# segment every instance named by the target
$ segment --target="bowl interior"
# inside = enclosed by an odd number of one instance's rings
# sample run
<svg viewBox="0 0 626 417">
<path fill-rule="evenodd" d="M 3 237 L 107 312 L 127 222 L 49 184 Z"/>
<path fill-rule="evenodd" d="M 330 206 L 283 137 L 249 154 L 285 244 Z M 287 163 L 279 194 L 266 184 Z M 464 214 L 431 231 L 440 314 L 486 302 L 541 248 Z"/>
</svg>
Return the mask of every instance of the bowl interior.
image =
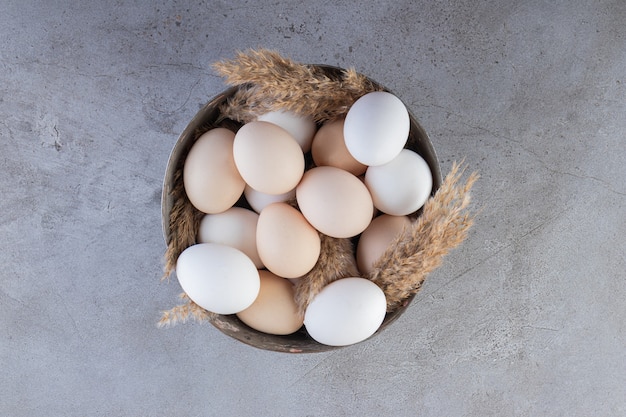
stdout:
<svg viewBox="0 0 626 417">
<path fill-rule="evenodd" d="M 165 240 L 168 244 L 172 235 L 172 229 L 170 225 L 170 213 L 174 204 L 174 199 L 172 192 L 177 178 L 182 178 L 180 173 L 189 150 L 199 136 L 211 127 L 216 125 L 220 115 L 218 107 L 237 91 L 238 87 L 231 87 L 216 96 L 200 109 L 181 134 L 171 152 L 165 174 L 162 193 L 162 227 Z M 306 353 L 327 351 L 339 348 L 321 344 L 312 339 L 307 333 L 304 327 L 295 333 L 285 336 L 270 335 L 252 329 L 239 320 L 236 315 L 218 315 L 210 322 L 223 333 L 244 343 L 262 349 L 281 352 L 298 353 Z M 427 134 L 409 109 L 410 121 L 410 132 L 405 148 L 415 151 L 425 159 L 429 166 L 433 176 L 433 195 L 440 186 L 442 181 L 440 166 L 433 146 Z M 392 313 L 387 314 L 382 324 L 373 337 L 382 331 L 394 321 L 401 316 L 414 297 L 410 297 L 402 306 Z M 314 65 L 331 77 L 337 77 L 344 71 L 340 68 L 322 65 Z M 391 92 L 383 86 L 370 79 L 370 82 L 386 91 Z"/>
</svg>

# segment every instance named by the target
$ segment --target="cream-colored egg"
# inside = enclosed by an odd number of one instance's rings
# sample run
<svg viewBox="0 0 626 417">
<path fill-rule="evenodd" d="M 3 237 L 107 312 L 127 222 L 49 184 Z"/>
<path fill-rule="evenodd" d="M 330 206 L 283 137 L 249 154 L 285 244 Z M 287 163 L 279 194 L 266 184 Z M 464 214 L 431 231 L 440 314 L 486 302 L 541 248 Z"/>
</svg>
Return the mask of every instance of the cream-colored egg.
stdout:
<svg viewBox="0 0 626 417">
<path fill-rule="evenodd" d="M 236 166 L 245 182 L 257 191 L 268 194 L 281 194 L 286 193 L 295 188 L 302 176 L 305 168 L 304 155 L 301 148 L 292 136 L 284 129 L 275 124 L 262 121 L 255 121 L 246 124 L 240 128 L 235 137 L 233 147 L 233 155 Z"/>
<path fill-rule="evenodd" d="M 245 187 L 245 183 L 236 167 L 233 156 L 233 144 L 235 135 L 232 131 L 222 128 L 215 128 L 201 135 L 192 146 L 184 163 L 183 176 L 184 189 L 192 205 L 202 212 L 207 213 L 218 213 L 226 210 L 234 205 L 240 197 Z"/>
<path fill-rule="evenodd" d="M 259 293 L 260 285 L 259 273 L 254 264 L 243 252 L 231 247 L 214 243 L 201 243 L 186 248 L 178 258 L 176 266 L 176 275 L 181 286 L 190 299 L 204 309 L 219 314 L 234 314 L 248 308 L 254 301 Z"/>
<path fill-rule="evenodd" d="M 198 237 L 199 243 L 218 243 L 238 249 L 248 256 L 254 263 L 257 269 L 263 268 L 264 266 L 258 254 L 256 243 L 256 232 L 258 216 L 256 212 L 240 207 L 233 207 L 223 212 L 215 214 L 208 214 L 203 217 L 199 226 Z"/>
<path fill-rule="evenodd" d="M 297 278 L 309 272 L 314 266 L 319 258 L 321 243 L 318 232 L 310 225 L 299 211 L 285 203 L 273 203 L 264 208 L 259 215 L 257 227 L 257 248 L 261 259 L 268 270 L 283 278 Z"/>
<path fill-rule="evenodd" d="M 422 207 L 429 197 L 432 190 L 433 181 L 431 172 L 427 163 L 419 154 L 407 149 L 403 149 L 398 156 L 391 161 L 383 165 L 368 168 L 365 177 L 365 183 L 371 194 L 375 207 L 386 214 L 401 216 L 413 213 Z"/>
<path fill-rule="evenodd" d="M 355 176 L 348 172 L 335 167 L 324 166 L 313 168 L 306 172 L 296 190 L 296 197 L 300 210 L 309 223 L 319 231 L 329 236 L 339 238 L 353 237 L 364 231 L 371 221 L 373 216 L 373 203 L 366 186 Z"/>
<path fill-rule="evenodd" d="M 244 190 L 244 194 L 247 201 L 254 211 L 259 213 L 268 205 L 277 202 L 286 202 L 290 200 L 295 198 L 295 188 L 286 193 L 280 194 L 270 194 L 262 193 L 258 191 L 247 185 Z"/>
<path fill-rule="evenodd" d="M 383 291 L 373 282 L 363 278 L 355 277 L 350 277 L 337 280 L 326 286 L 315 297 L 306 309 L 304 323 L 307 331 L 313 339 L 323 344 L 333 346 L 345 346 L 360 342 L 372 336 L 378 329 L 384 320 L 386 312 L 386 298 Z"/>
<path fill-rule="evenodd" d="M 343 132 L 344 126 L 344 119 L 340 119 L 335 121 L 324 123 L 314 136 L 311 150 L 312 158 L 317 166 L 332 166 L 343 169 L 357 176 L 365 173 L 367 167 L 356 160 L 349 152 L 345 144 Z"/>
<path fill-rule="evenodd" d="M 309 117 L 300 116 L 288 111 L 273 111 L 262 115 L 257 118 L 258 121 L 264 121 L 273 123 L 281 127 L 290 133 L 299 144 L 304 153 L 308 152 L 311 148 L 311 143 L 316 131 L 317 127 L 313 119 Z"/>
<path fill-rule="evenodd" d="M 406 107 L 399 98 L 388 92 L 379 91 L 366 94 L 355 101 L 347 113 L 344 126 L 344 135 L 347 148 L 354 158 L 363 164 L 369 166 L 375 166 L 384 164 L 395 158 L 407 142 L 410 129 L 410 117 Z"/>
<path fill-rule="evenodd" d="M 260 290 L 258 296 L 251 306 L 241 312 L 237 313 L 237 317 L 247 325 L 254 329 L 265 333 L 277 335 L 287 335 L 293 333 L 302 327 L 303 319 L 298 313 L 298 308 L 295 302 L 294 295 L 294 285 L 286 279 L 278 276 L 266 270 L 259 271 L 260 277 Z"/>
<path fill-rule="evenodd" d="M 409 226 L 411 222 L 407 216 L 393 216 L 384 214 L 375 218 L 361 235 L 357 244 L 356 257 L 358 268 L 361 274 L 367 275 L 372 271 L 374 263 L 379 260 L 395 238 L 402 232 L 404 228 Z"/>
</svg>

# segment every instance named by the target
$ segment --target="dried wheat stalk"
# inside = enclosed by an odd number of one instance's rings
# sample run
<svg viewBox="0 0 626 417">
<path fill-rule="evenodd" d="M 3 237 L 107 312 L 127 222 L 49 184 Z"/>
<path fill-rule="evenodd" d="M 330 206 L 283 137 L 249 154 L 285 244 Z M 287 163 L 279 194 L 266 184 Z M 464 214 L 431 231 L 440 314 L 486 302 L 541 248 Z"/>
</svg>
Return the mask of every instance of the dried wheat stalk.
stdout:
<svg viewBox="0 0 626 417">
<path fill-rule="evenodd" d="M 184 249 L 196 243 L 196 235 L 203 213 L 199 212 L 191 203 L 185 193 L 183 182 L 183 170 L 181 165 L 174 175 L 174 185 L 172 189 L 172 193 L 174 198 L 174 203 L 170 213 L 169 223 L 171 228 L 170 233 L 170 237 L 165 255 L 164 275 L 162 276 L 162 280 L 168 278 L 175 269 L 178 257 Z"/>
<path fill-rule="evenodd" d="M 269 111 L 289 111 L 301 116 L 312 117 L 317 123 L 331 120 L 345 115 L 354 101 L 364 94 L 382 89 L 364 76 L 351 69 L 342 70 L 338 77 L 330 77 L 326 72 L 314 66 L 300 64 L 284 57 L 274 51 L 263 49 L 239 52 L 234 59 L 217 62 L 213 66 L 216 72 L 224 77 L 227 84 L 240 86 L 239 90 L 220 109 L 222 116 L 245 123 Z"/>
<path fill-rule="evenodd" d="M 425 203 L 422 214 L 394 240 L 387 250 L 374 265 L 374 270 L 367 276 L 384 290 L 387 300 L 387 312 L 395 311 L 407 298 L 418 292 L 427 275 L 441 265 L 443 257 L 452 249 L 456 247 L 465 240 L 475 218 L 467 210 L 470 203 L 470 189 L 478 178 L 478 173 L 472 173 L 464 184 L 458 184 L 465 168 L 455 162 L 436 194 Z"/>
<path fill-rule="evenodd" d="M 180 299 L 185 300 L 185 303 L 172 308 L 172 309 L 162 312 L 162 316 L 158 323 L 159 327 L 171 326 L 179 323 L 186 323 L 191 318 L 198 322 L 211 321 L 218 315 L 208 311 L 199 306 L 190 299 L 185 293 L 181 293 L 179 297 Z"/>
<path fill-rule="evenodd" d="M 307 307 L 315 296 L 321 291 L 323 287 L 336 280 L 342 278 L 359 276 L 354 255 L 354 249 L 352 243 L 349 239 L 341 238 L 335 238 L 320 234 L 321 242 L 321 249 L 319 258 L 316 264 L 312 270 L 295 283 L 295 300 L 298 307 L 299 314 L 303 317 Z"/>
</svg>

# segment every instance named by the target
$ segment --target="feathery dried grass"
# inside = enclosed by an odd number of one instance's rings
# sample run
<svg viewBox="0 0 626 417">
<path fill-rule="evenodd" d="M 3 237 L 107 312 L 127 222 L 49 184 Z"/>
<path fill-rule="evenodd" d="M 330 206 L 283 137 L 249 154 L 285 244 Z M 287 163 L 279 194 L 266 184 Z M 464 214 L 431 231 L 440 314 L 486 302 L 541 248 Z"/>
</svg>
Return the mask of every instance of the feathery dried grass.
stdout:
<svg viewBox="0 0 626 417">
<path fill-rule="evenodd" d="M 303 317 L 306 309 L 315 296 L 328 284 L 338 279 L 359 276 L 354 255 L 354 249 L 352 243 L 349 239 L 341 238 L 335 238 L 320 234 L 321 242 L 321 247 L 320 256 L 314 268 L 302 278 L 296 282 L 294 299 L 298 308 L 298 313 Z"/>
<path fill-rule="evenodd" d="M 212 321 L 217 315 L 217 314 L 208 311 L 199 306 L 190 299 L 185 293 L 181 293 L 179 298 L 186 301 L 185 303 L 172 308 L 172 309 L 162 312 L 162 316 L 158 323 L 158 327 L 167 327 L 175 325 L 178 323 L 186 323 L 190 318 L 198 322 Z"/>
<path fill-rule="evenodd" d="M 173 200 L 174 202 L 169 216 L 170 236 L 167 249 L 164 256 L 165 262 L 163 280 L 168 278 L 175 269 L 178 257 L 184 249 L 196 243 L 196 236 L 200 221 L 203 214 L 194 207 L 189 200 L 184 190 L 183 179 L 183 170 L 181 165 L 174 174 L 174 183 L 172 189 Z"/>
<path fill-rule="evenodd" d="M 425 204 L 421 216 L 417 219 L 399 235 L 375 264 L 368 278 L 381 287 L 387 298 L 387 312 L 393 312 L 408 298 L 418 292 L 427 275 L 441 265 L 443 257 L 452 249 L 456 247 L 465 240 L 475 217 L 467 211 L 470 201 L 470 190 L 479 176 L 476 172 L 472 173 L 464 184 L 458 184 L 465 168 L 455 162 L 437 192 Z"/>
<path fill-rule="evenodd" d="M 277 52 L 265 49 L 238 52 L 234 59 L 217 62 L 213 66 L 216 72 L 224 77 L 227 84 L 240 86 L 239 90 L 219 110 L 224 117 L 246 123 L 265 113 L 272 111 L 289 111 L 301 116 L 311 117 L 319 123 L 345 116 L 349 108 L 356 99 L 369 92 L 381 90 L 381 88 L 354 69 L 340 70 L 336 77 L 329 76 L 327 72 L 315 66 L 300 64 L 282 56 Z"/>
</svg>

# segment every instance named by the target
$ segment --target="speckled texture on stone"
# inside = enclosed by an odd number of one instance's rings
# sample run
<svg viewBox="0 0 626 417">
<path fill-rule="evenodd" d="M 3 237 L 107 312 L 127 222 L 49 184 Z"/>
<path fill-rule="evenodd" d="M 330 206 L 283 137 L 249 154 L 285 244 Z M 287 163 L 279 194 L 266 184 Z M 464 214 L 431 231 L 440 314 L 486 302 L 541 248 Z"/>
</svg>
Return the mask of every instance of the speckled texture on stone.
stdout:
<svg viewBox="0 0 626 417">
<path fill-rule="evenodd" d="M 0 18 L 0 261 L 0 416 L 353 416 L 626 416 L 626 244 L 626 75 L 626 3 L 620 0 L 587 2 L 547 1 L 385 1 L 365 6 L 354 2 L 238 1 L 129 2 L 105 0 L 92 5 L 66 0 L 45 2 L 6 0 Z M 468 240 L 445 260 L 404 315 L 375 339 L 325 354 L 291 355 L 257 350 L 230 339 L 209 325 L 187 324 L 164 330 L 155 327 L 161 310 L 172 307 L 180 290 L 176 281 L 160 282 L 164 245 L 160 222 L 161 184 L 169 152 L 188 121 L 209 98 L 225 88 L 209 64 L 248 47 L 270 47 L 298 61 L 353 67 L 390 88 L 406 102 L 431 136 L 445 175 L 454 160 L 463 159 L 482 176 L 472 193 L 479 216 Z"/>
</svg>

